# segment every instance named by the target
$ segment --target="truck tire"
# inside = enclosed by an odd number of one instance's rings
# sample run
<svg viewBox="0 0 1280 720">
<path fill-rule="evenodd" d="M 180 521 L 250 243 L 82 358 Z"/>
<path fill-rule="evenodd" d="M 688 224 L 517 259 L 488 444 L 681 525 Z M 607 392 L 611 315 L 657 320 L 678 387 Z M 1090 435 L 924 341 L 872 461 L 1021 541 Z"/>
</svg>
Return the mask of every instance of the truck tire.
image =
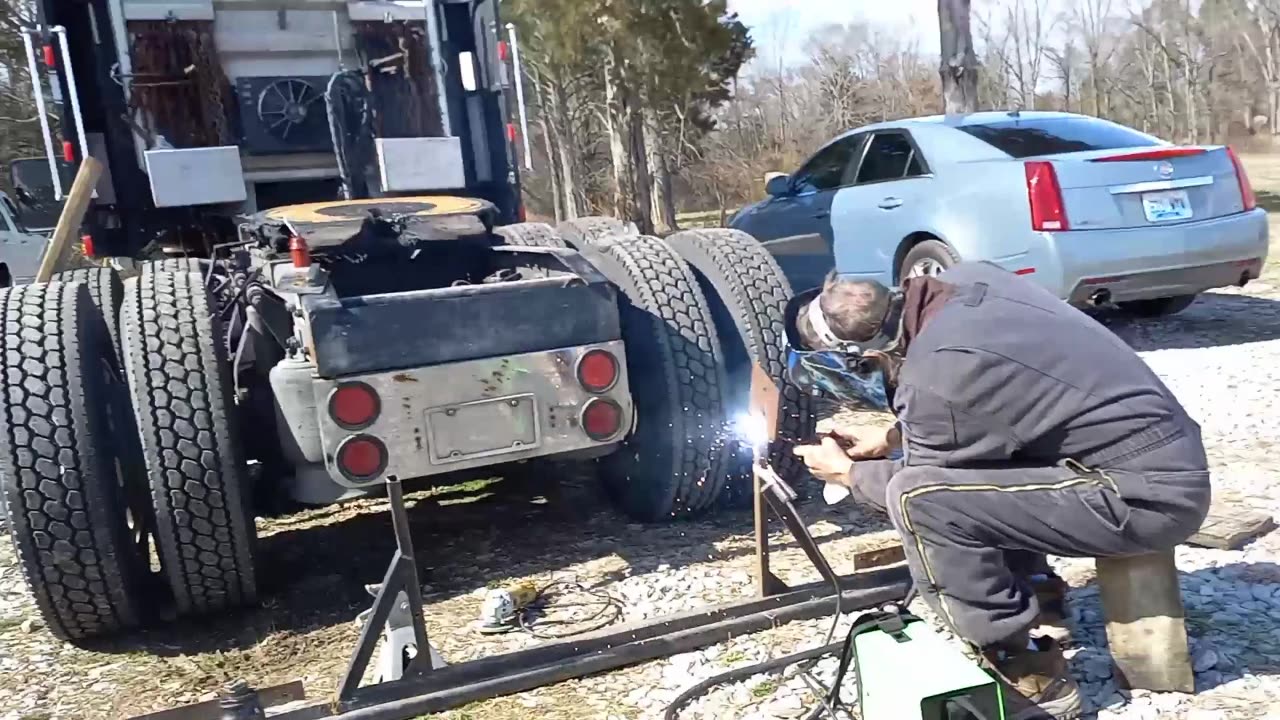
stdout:
<svg viewBox="0 0 1280 720">
<path fill-rule="evenodd" d="M 519 223 L 510 225 L 495 227 L 494 232 L 503 238 L 506 245 L 513 246 L 567 248 L 568 244 L 559 236 L 554 228 L 544 223 Z"/>
<path fill-rule="evenodd" d="M 935 276 L 960 261 L 960 258 L 950 246 L 940 240 L 934 239 L 922 241 L 911 247 L 905 256 L 898 270 L 898 283 L 912 276 L 913 272 Z"/>
<path fill-rule="evenodd" d="M 107 329 L 84 283 L 54 283 L 23 285 L 0 293 L 0 357 L 4 379 L 0 412 L 0 469 L 4 507 L 16 552 L 40 613 L 51 632 L 63 641 L 78 642 L 136 626 L 146 614 L 144 585 L 147 559 L 130 534 L 126 476 L 116 468 L 136 466 L 137 445 L 123 377 L 108 340 Z M 139 506 L 145 523 L 146 506 Z"/>
<path fill-rule="evenodd" d="M 1179 313 L 1189 308 L 1199 296 L 1192 294 L 1178 296 L 1121 302 L 1117 304 L 1122 311 L 1131 315 L 1142 318 L 1156 318 L 1169 316 Z"/>
<path fill-rule="evenodd" d="M 730 419 L 747 412 L 753 364 L 757 363 L 775 380 L 781 393 L 776 440 L 771 447 L 771 459 L 774 469 L 800 492 L 809 475 L 803 462 L 792 453 L 794 445 L 812 440 L 816 421 L 811 397 L 786 380 L 786 340 L 784 322 L 785 308 L 793 291 L 777 263 L 764 246 L 744 232 L 731 229 L 702 229 L 677 232 L 665 239 L 675 251 L 692 266 L 712 309 L 717 331 L 727 360 L 730 385 L 726 401 Z M 741 463 L 730 471 L 722 501 L 728 506 L 743 507 L 752 502 L 752 479 L 750 447 L 737 454 Z"/>
<path fill-rule="evenodd" d="M 729 459 L 723 439 L 726 425 L 722 396 L 726 383 L 725 367 L 709 307 L 691 270 L 662 239 L 639 235 L 627 243 L 608 244 L 583 253 L 620 291 L 621 325 L 636 416 L 634 428 L 618 450 L 600 460 L 606 488 L 625 513 L 638 520 L 648 522 L 694 517 L 712 507 L 721 490 Z"/>
<path fill-rule="evenodd" d="M 93 302 L 103 315 L 111 343 L 118 360 L 122 357 L 120 348 L 119 331 L 119 311 L 123 297 L 123 284 L 117 271 L 109 267 L 92 267 L 64 271 L 56 274 L 53 279 L 64 282 L 80 281 L 86 284 Z"/>
<path fill-rule="evenodd" d="M 579 251 L 599 245 L 603 242 L 623 238 L 632 238 L 640 236 L 636 226 L 611 217 L 589 216 L 561 222 L 557 227 L 558 234 L 571 246 Z"/>
<path fill-rule="evenodd" d="M 121 322 L 127 374 L 140 429 L 147 475 L 156 517 L 156 539 L 161 565 L 180 614 L 199 614 L 216 612 L 255 602 L 254 554 L 256 535 L 246 465 L 239 432 L 228 358 L 220 336 L 220 322 L 210 314 L 210 298 L 199 278 L 189 273 L 153 272 L 128 280 Z"/>
<path fill-rule="evenodd" d="M 209 261 L 201 258 L 181 257 L 164 258 L 147 263 L 142 266 L 143 272 L 189 273 L 193 272 L 203 275 L 208 269 Z"/>
</svg>

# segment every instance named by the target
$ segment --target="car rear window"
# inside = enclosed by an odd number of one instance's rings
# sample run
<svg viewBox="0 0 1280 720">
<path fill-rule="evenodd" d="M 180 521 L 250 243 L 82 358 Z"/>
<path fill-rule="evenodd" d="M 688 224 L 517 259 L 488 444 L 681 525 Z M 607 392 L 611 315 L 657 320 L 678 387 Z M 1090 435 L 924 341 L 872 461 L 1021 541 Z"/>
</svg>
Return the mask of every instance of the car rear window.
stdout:
<svg viewBox="0 0 1280 720">
<path fill-rule="evenodd" d="M 960 130 L 982 140 L 1015 158 L 1020 158 L 1063 153 L 1152 146 L 1162 144 L 1156 138 L 1118 124 L 1095 118 L 1019 118 L 1001 122 L 960 126 Z"/>
</svg>

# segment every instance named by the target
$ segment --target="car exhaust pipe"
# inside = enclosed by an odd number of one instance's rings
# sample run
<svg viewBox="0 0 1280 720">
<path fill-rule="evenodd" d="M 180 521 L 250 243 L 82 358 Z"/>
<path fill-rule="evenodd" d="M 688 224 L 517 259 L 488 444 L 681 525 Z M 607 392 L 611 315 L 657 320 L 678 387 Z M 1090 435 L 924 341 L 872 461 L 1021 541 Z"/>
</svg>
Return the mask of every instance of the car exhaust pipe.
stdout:
<svg viewBox="0 0 1280 720">
<path fill-rule="evenodd" d="M 1088 303 L 1093 307 L 1101 307 L 1110 303 L 1111 301 L 1111 292 L 1106 288 L 1094 291 L 1088 298 Z"/>
</svg>

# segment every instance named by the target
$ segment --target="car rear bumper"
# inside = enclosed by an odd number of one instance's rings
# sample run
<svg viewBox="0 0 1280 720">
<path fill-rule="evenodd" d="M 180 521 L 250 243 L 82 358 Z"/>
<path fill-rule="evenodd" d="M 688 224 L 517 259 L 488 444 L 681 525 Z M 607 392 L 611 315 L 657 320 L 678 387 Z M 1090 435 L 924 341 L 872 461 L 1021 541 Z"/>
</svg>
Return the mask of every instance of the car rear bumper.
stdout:
<svg viewBox="0 0 1280 720">
<path fill-rule="evenodd" d="M 1265 210 L 1255 210 L 1205 221 L 1165 227 L 1045 233 L 1048 253 L 1043 262 L 1036 262 L 1035 278 L 1064 299 L 1074 304 L 1088 304 L 1091 298 L 1103 296 L 1114 302 L 1194 294 L 1217 287 L 1237 285 L 1259 276 L 1268 252 L 1268 227 Z"/>
</svg>

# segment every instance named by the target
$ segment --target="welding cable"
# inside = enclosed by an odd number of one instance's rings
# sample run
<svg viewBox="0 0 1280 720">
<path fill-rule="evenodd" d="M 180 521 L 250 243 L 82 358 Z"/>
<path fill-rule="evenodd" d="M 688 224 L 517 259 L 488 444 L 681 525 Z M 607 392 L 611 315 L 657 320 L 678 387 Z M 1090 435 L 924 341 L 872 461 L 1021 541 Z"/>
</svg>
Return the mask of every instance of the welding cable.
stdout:
<svg viewBox="0 0 1280 720">
<path fill-rule="evenodd" d="M 601 629 L 615 622 L 622 616 L 623 602 L 603 590 L 587 588 L 579 583 L 566 581 L 554 581 L 540 588 L 531 602 L 517 614 L 517 624 L 521 630 L 538 639 L 561 639 Z M 556 603 L 554 607 L 558 609 L 599 606 L 595 613 L 582 620 L 541 620 L 533 623 L 527 618 L 529 609 L 545 610 L 547 605 L 539 605 L 555 588 L 564 588 L 582 593 L 596 599 L 599 602 L 588 602 Z M 557 633 L 540 631 L 538 628 L 552 625 L 573 625 L 575 629 Z"/>
</svg>

